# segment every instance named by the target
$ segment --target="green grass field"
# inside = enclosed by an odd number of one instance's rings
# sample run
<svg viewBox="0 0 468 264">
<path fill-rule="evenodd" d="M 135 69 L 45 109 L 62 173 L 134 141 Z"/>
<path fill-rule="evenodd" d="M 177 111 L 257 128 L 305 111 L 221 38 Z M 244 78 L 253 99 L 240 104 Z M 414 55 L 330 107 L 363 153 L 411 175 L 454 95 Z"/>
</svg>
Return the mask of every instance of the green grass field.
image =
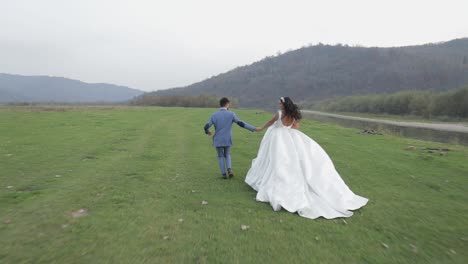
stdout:
<svg viewBox="0 0 468 264">
<path fill-rule="evenodd" d="M 215 151 L 202 128 L 214 109 L 104 107 L 53 108 L 1 107 L 0 115 L 0 263 L 468 263 L 468 147 L 414 140 L 386 135 L 360 135 L 358 130 L 304 120 L 300 129 L 320 143 L 330 156 L 345 181 L 355 193 L 369 198 L 370 202 L 349 219 L 311 220 L 284 211 L 274 212 L 269 205 L 255 201 L 255 192 L 244 183 L 244 177 L 260 143 L 263 133 L 254 133 L 234 127 L 234 146 L 232 151 L 235 176 L 232 180 L 222 180 L 219 175 Z M 270 119 L 271 114 L 237 109 L 238 117 L 258 127 Z M 446 155 L 427 152 L 426 147 L 450 148 Z M 80 209 L 87 209 L 85 216 L 74 217 L 73 213 Z M 248 230 L 241 230 L 241 225 L 251 226 Z M 409 146 L 415 146 L 417 150 L 405 150 Z"/>
</svg>

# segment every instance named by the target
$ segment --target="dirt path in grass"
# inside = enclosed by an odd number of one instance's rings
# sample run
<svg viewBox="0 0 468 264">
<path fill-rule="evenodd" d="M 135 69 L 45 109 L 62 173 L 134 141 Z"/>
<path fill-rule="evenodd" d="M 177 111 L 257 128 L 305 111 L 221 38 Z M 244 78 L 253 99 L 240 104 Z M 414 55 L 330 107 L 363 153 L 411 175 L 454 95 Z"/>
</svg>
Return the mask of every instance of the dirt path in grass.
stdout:
<svg viewBox="0 0 468 264">
<path fill-rule="evenodd" d="M 433 123 L 417 122 L 399 121 L 383 119 L 374 118 L 370 118 L 350 116 L 323 112 L 308 110 L 302 110 L 302 112 L 307 113 L 318 115 L 331 117 L 350 120 L 354 120 L 370 122 L 388 124 L 405 127 L 425 128 L 438 130 L 451 132 L 455 132 L 468 133 L 468 126 L 464 124 L 460 123 Z"/>
</svg>

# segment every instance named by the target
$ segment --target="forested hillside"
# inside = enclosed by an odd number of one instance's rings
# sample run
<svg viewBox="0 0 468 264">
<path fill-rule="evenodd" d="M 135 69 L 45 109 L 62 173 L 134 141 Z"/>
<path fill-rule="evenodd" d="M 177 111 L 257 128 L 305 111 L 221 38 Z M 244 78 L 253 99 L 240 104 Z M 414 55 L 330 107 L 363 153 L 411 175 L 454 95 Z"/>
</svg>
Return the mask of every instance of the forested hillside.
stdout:
<svg viewBox="0 0 468 264">
<path fill-rule="evenodd" d="M 268 107 L 276 104 L 276 99 L 281 96 L 289 96 L 298 101 L 316 101 L 338 96 L 390 93 L 406 90 L 445 90 L 463 87 L 468 85 L 468 38 L 464 38 L 441 43 L 402 47 L 387 48 L 363 47 L 355 47 L 344 45 L 325 45 L 321 44 L 302 48 L 279 55 L 268 57 L 251 65 L 243 66 L 194 84 L 184 87 L 158 91 L 153 94 L 162 96 L 171 95 L 206 95 L 235 97 L 239 99 L 239 105 L 243 107 Z"/>
</svg>

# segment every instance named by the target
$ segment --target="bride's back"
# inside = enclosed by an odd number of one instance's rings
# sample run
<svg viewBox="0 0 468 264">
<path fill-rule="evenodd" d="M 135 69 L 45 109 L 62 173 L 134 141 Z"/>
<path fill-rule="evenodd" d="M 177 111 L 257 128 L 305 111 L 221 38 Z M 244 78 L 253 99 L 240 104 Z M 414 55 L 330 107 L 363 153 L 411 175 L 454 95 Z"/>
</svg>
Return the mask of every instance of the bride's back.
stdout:
<svg viewBox="0 0 468 264">
<path fill-rule="evenodd" d="M 295 120 L 294 118 L 286 115 L 283 111 L 279 111 L 279 118 L 278 120 L 280 124 L 287 127 L 291 127 L 294 124 Z"/>
</svg>

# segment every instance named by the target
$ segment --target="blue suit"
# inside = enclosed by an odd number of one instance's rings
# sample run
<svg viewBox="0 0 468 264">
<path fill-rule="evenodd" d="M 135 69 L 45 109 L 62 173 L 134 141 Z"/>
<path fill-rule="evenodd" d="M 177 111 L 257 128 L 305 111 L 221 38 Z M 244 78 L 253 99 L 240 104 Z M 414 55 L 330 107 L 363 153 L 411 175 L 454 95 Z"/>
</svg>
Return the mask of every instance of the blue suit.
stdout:
<svg viewBox="0 0 468 264">
<path fill-rule="evenodd" d="M 238 118 L 234 112 L 229 111 L 225 108 L 220 108 L 219 111 L 212 114 L 210 120 L 205 124 L 204 129 L 206 134 L 208 134 L 209 129 L 213 124 L 215 127 L 215 133 L 213 137 L 213 144 L 216 148 L 218 153 L 218 160 L 221 171 L 224 178 L 226 175 L 226 170 L 225 166 L 227 166 L 229 172 L 231 169 L 231 165 L 230 148 L 232 145 L 232 124 L 235 123 L 241 127 L 251 131 L 255 131 L 255 127 L 251 125 L 244 122 Z"/>
</svg>

